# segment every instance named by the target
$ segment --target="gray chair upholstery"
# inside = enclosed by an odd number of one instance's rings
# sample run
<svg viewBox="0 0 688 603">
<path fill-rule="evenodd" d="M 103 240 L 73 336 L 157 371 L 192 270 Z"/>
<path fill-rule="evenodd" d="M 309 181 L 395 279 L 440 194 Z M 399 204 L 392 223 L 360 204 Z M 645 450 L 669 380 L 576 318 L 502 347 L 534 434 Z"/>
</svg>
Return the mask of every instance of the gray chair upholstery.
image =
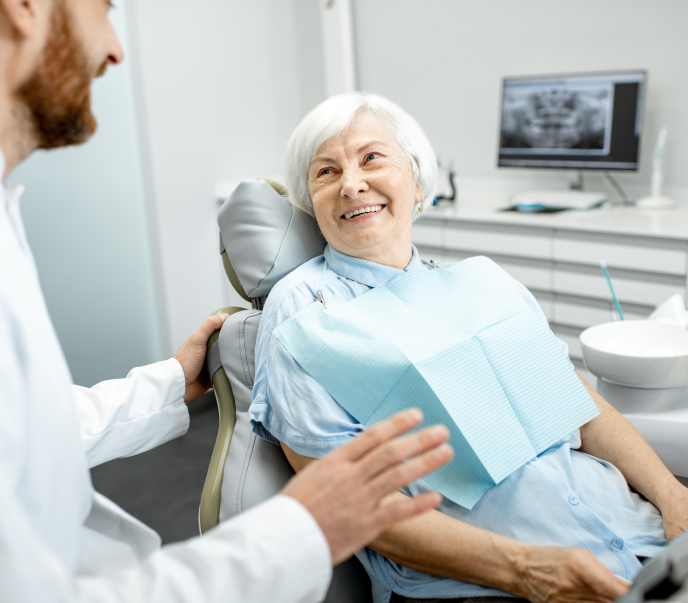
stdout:
<svg viewBox="0 0 688 603">
<path fill-rule="evenodd" d="M 207 531 L 219 522 L 237 515 L 277 493 L 294 473 L 279 446 L 267 442 L 253 434 L 248 415 L 255 376 L 255 345 L 264 302 L 272 287 L 284 276 L 304 262 L 322 253 L 325 243 L 313 218 L 290 205 L 285 189 L 280 185 L 263 180 L 243 181 L 222 207 L 218 215 L 221 237 L 220 249 L 224 265 L 231 283 L 243 298 L 251 301 L 254 309 L 224 308 L 230 315 L 221 329 L 212 336 L 208 343 L 208 369 L 215 389 L 220 415 L 220 427 L 199 510 L 200 532 Z M 325 603 L 366 603 L 372 601 L 370 581 L 359 562 L 354 558 L 336 568 Z"/>
<path fill-rule="evenodd" d="M 223 205 L 218 214 L 218 223 L 221 234 L 221 250 L 223 244 L 247 299 L 254 299 L 266 296 L 274 285 L 287 274 L 306 261 L 321 254 L 326 244 L 314 219 L 304 212 L 292 207 L 283 187 L 265 180 L 248 180 L 241 183 Z"/>
</svg>

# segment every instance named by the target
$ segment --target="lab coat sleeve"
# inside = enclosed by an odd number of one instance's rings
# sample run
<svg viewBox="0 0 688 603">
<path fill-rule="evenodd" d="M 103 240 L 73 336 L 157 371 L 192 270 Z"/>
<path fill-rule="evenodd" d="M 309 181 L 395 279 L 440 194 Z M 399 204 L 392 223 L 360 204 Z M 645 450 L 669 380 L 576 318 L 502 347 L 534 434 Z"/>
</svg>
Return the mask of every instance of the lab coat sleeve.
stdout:
<svg viewBox="0 0 688 603">
<path fill-rule="evenodd" d="M 275 497 L 236 518 L 222 524 L 206 535 L 159 549 L 139 564 L 109 573 L 74 576 L 65 561 L 54 554 L 38 537 L 25 510 L 0 478 L 0 576 L 0 600 L 4 603 L 24 603 L 38 601 L 54 603 L 318 603 L 324 599 L 331 577 L 331 559 L 327 543 L 317 523 L 301 504 L 285 495 Z"/>
<path fill-rule="evenodd" d="M 223 523 L 204 536 L 164 547 L 133 569 L 108 576 L 80 579 L 74 585 L 73 601 L 96 603 L 166 603 L 172 601 L 176 603 L 318 603 L 324 599 L 332 576 L 331 558 L 327 541 L 311 514 L 298 501 L 286 496 L 277 496 L 233 519 Z"/>
<path fill-rule="evenodd" d="M 123 379 L 104 381 L 90 388 L 73 386 L 74 396 L 83 444 L 89 467 L 93 467 L 115 458 L 132 456 L 151 449 L 186 433 L 189 425 L 189 414 L 183 399 L 185 392 L 185 380 L 182 368 L 176 359 L 165 361 L 134 369 Z"/>
</svg>

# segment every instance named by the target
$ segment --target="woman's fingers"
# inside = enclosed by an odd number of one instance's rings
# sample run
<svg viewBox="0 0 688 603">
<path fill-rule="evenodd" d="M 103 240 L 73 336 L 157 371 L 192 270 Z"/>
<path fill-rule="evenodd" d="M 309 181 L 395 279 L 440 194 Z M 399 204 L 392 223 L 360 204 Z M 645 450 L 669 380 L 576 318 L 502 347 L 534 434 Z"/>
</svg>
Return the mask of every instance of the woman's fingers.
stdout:
<svg viewBox="0 0 688 603">
<path fill-rule="evenodd" d="M 629 589 L 629 583 L 621 579 L 616 576 L 604 566 L 600 567 L 598 566 L 586 576 L 587 585 L 594 594 L 601 598 L 612 601 L 624 595 Z"/>
<path fill-rule="evenodd" d="M 517 589 L 511 593 L 537 603 L 569 603 L 573 601 L 585 601 L 603 603 L 615 600 L 627 592 L 629 584 L 617 577 L 587 549 L 544 546 L 530 546 L 520 558 L 519 564 L 520 576 Z"/>
<path fill-rule="evenodd" d="M 419 425 L 423 418 L 421 411 L 415 408 L 411 408 L 401 412 L 371 427 L 360 434 L 350 442 L 331 453 L 336 457 L 341 457 L 351 461 L 355 461 L 387 442 Z"/>
<path fill-rule="evenodd" d="M 380 500 L 389 494 L 434 471 L 452 459 L 454 450 L 447 444 L 443 444 L 418 456 L 409 462 L 399 464 L 381 473 L 371 481 L 368 487 L 373 497 Z"/>
<path fill-rule="evenodd" d="M 416 433 L 389 442 L 370 452 L 359 461 L 366 482 L 379 474 L 407 460 L 439 446 L 449 439 L 449 431 L 444 425 L 436 425 L 422 430 Z"/>
</svg>

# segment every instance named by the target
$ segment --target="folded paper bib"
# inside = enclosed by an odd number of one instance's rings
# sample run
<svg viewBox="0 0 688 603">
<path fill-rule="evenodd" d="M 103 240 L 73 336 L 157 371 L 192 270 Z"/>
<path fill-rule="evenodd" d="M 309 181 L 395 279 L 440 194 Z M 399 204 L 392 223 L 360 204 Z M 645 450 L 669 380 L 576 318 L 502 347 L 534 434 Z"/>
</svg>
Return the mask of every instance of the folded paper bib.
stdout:
<svg viewBox="0 0 688 603">
<path fill-rule="evenodd" d="M 314 302 L 280 325 L 275 334 L 294 358 L 344 408 L 367 427 L 411 406 L 422 409 L 426 424 L 443 423 L 450 429 L 450 442 L 455 451 L 454 460 L 426 478 L 430 485 L 458 504 L 471 510 L 485 492 L 536 456 L 567 437 L 574 430 L 600 414 L 546 324 L 524 300 L 511 277 L 486 257 L 473 257 L 447 269 L 409 271 L 349 302 L 336 296 L 325 296 L 326 306 Z"/>
</svg>

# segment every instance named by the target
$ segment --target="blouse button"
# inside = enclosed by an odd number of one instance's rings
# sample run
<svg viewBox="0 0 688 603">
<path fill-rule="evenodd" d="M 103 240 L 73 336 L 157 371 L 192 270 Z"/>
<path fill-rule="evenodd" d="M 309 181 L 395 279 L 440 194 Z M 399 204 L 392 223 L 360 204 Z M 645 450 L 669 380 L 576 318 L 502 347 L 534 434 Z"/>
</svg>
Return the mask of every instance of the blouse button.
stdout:
<svg viewBox="0 0 688 603">
<path fill-rule="evenodd" d="M 575 495 L 574 497 L 573 495 L 569 497 L 568 500 L 571 505 L 575 506 L 579 504 L 579 500 Z"/>
</svg>

